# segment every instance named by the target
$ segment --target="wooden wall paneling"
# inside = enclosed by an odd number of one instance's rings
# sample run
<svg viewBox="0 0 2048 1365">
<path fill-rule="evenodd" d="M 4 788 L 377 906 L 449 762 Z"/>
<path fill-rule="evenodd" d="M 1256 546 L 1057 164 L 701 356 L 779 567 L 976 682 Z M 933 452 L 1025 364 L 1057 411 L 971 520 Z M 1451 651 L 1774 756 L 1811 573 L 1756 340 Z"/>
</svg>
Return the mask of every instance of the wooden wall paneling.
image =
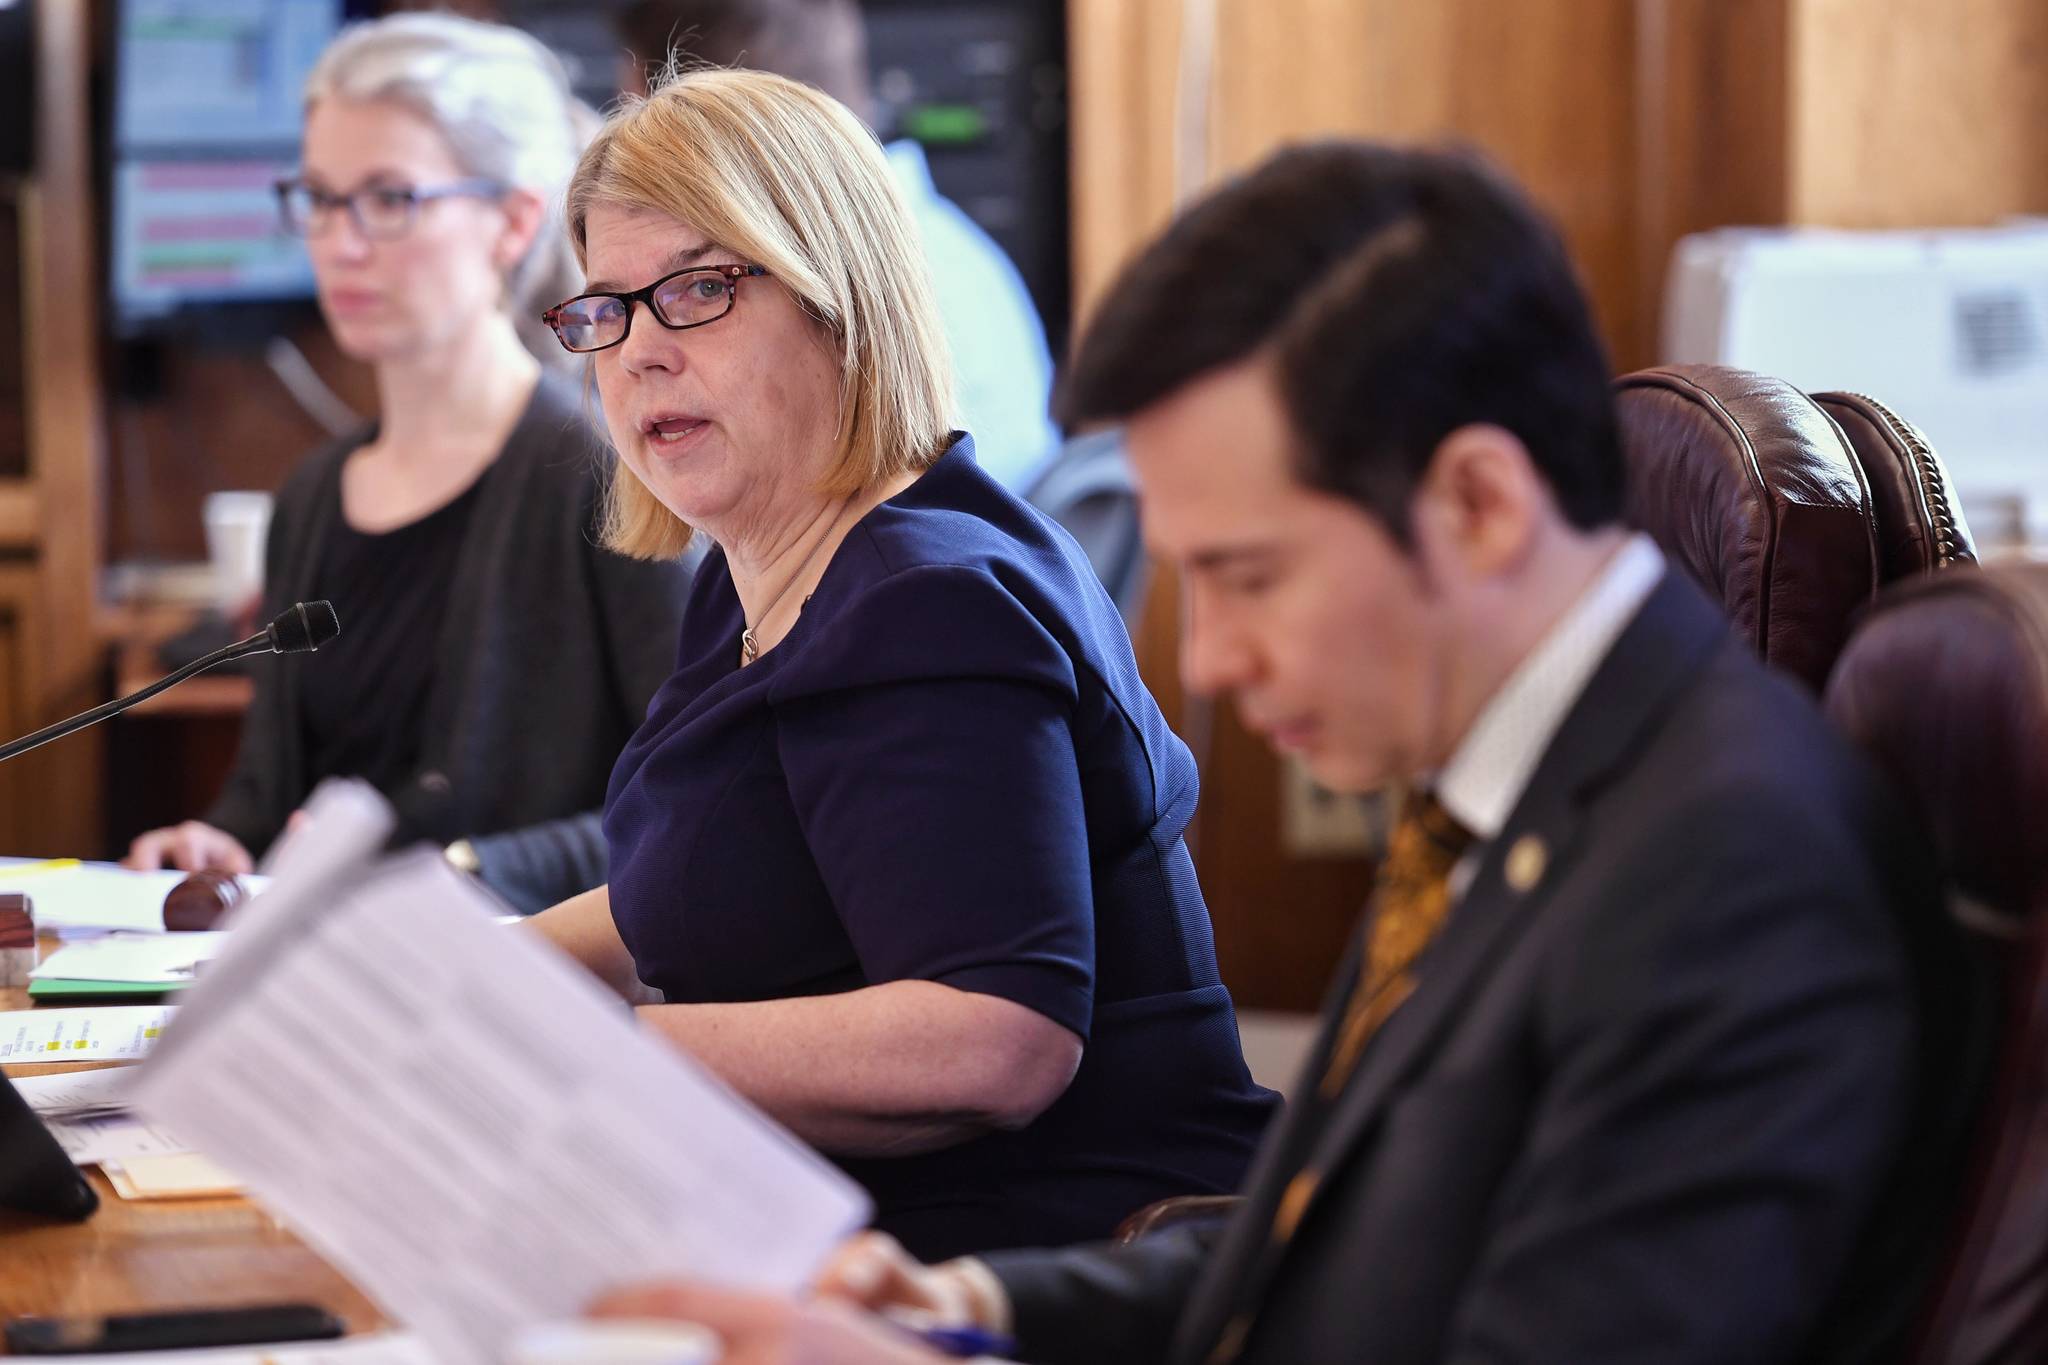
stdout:
<svg viewBox="0 0 2048 1365">
<path fill-rule="evenodd" d="M 23 479 L 28 471 L 23 354 L 24 344 L 20 264 L 22 260 L 18 199 L 20 183 L 0 177 L 0 480 Z"/>
<path fill-rule="evenodd" d="M 24 479 L 0 479 L 0 557 L 32 558 L 40 539 L 40 508 L 35 486 Z"/>
<path fill-rule="evenodd" d="M 11 716 L 18 710 L 21 691 L 20 682 L 21 654 L 18 624 L 4 604 L 0 602 L 0 718 Z M 0 829 L 10 827 L 16 816 L 14 805 L 19 798 L 13 786 L 0 779 Z"/>
<path fill-rule="evenodd" d="M 1633 287 L 1649 325 L 1648 350 L 1625 357 L 1624 369 L 1661 359 L 1654 346 L 1671 249 L 1684 235 L 1731 225 L 1771 225 L 1786 222 L 1789 190 L 1788 163 L 1791 0 L 1641 0 L 1637 6 L 1635 215 L 1637 276 Z"/>
<path fill-rule="evenodd" d="M 38 683 L 34 644 L 40 633 L 38 573 L 32 558 L 11 554 L 0 557 L 0 723 L 8 740 L 49 721 L 36 710 Z M 0 764 L 0 855 L 36 855 L 67 852 L 40 842 L 44 838 L 35 813 L 45 798 L 40 782 L 50 760 L 42 750 Z"/>
<path fill-rule="evenodd" d="M 1793 0 L 1789 218 L 1798 223 L 1854 228 L 1975 225 L 2022 213 L 2048 213 L 2048 4 L 2040 0 Z"/>
<path fill-rule="evenodd" d="M 1494 0 L 1443 0 L 1423 6 L 1406 0 L 1224 0 L 1218 44 L 1217 165 L 1240 169 L 1286 141 L 1331 134 L 1472 145 L 1505 169 L 1556 217 L 1588 283 L 1602 327 L 1624 364 L 1648 356 L 1651 332 L 1637 285 L 1634 178 L 1634 0 L 1549 0 L 1507 6 Z"/>
<path fill-rule="evenodd" d="M 1499 161 L 1557 221 L 1584 280 L 1611 353 L 1624 368 L 1647 362 L 1651 348 L 1649 312 L 1638 293 L 1634 215 L 1634 26 L 1631 0 L 1560 0 L 1507 6 L 1469 0 L 1457 7 L 1458 24 L 1447 66 L 1454 85 L 1452 136 L 1470 140 Z"/>
<path fill-rule="evenodd" d="M 29 574 L 23 565 L 0 561 L 0 724 L 12 725 L 12 718 L 22 713 L 27 681 L 25 664 L 24 633 Z M 12 787 L 6 783 L 6 765 L 0 765 L 0 832 L 10 828 L 17 813 L 13 803 L 18 799 Z M 14 737 L 11 729 L 6 738 Z"/>
<path fill-rule="evenodd" d="M 102 431 L 98 324 L 98 265 L 94 258 L 89 113 L 90 16 L 83 2 L 40 5 L 36 25 L 38 96 L 36 174 L 20 193 L 23 333 L 35 342 L 23 348 L 30 477 L 38 499 L 40 536 L 18 634 L 26 694 L 12 719 L 42 725 L 101 700 L 103 661 L 92 625 L 100 543 Z M 0 849 L 67 853 L 99 853 L 99 739 L 88 732 L 0 767 L 11 817 L 0 825 Z"/>
<path fill-rule="evenodd" d="M 1175 205 L 1174 125 L 1182 33 L 1180 0 L 1068 0 L 1069 53 L 1072 267 L 1076 324 L 1127 257 L 1169 220 Z"/>
</svg>

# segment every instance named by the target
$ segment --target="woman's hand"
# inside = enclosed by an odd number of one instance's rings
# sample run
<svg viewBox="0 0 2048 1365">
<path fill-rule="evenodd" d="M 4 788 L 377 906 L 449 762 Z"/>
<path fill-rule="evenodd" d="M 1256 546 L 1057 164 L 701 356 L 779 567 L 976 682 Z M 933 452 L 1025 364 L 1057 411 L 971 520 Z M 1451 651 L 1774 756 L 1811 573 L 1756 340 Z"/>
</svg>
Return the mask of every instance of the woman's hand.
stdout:
<svg viewBox="0 0 2048 1365">
<path fill-rule="evenodd" d="M 708 1328 L 724 1342 L 719 1365 L 939 1365 L 948 1358 L 925 1347 L 908 1333 L 842 1303 L 794 1300 L 740 1293 L 683 1282 L 668 1282 L 616 1290 L 591 1305 L 590 1316 L 599 1318 L 680 1320 Z"/>
<path fill-rule="evenodd" d="M 842 1300 L 874 1313 L 889 1309 L 911 1309 L 947 1325 L 972 1326 L 1002 1333 L 1010 1330 L 1011 1311 L 1000 1284 L 982 1264 L 968 1257 L 931 1267 L 916 1260 L 890 1235 L 869 1231 L 847 1241 L 827 1264 L 814 1286 L 821 1297 Z"/>
<path fill-rule="evenodd" d="M 123 863 L 128 868 L 138 870 L 156 870 L 168 867 L 188 871 L 217 871 L 238 875 L 254 872 L 254 859 L 233 835 L 200 821 L 192 820 L 170 827 L 150 831 L 135 838 Z"/>
</svg>

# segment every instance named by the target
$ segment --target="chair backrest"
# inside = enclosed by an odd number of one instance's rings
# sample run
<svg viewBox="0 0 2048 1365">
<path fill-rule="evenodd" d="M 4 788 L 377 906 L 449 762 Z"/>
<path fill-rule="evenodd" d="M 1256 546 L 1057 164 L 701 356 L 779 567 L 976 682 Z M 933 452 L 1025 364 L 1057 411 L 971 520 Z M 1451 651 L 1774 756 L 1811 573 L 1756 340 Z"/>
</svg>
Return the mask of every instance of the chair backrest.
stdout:
<svg viewBox="0 0 2048 1365">
<path fill-rule="evenodd" d="M 1118 431 L 1105 430 L 1073 437 L 1064 444 L 1026 494 L 1026 500 L 1061 524 L 1080 545 L 1126 622 L 1133 630 L 1143 600 L 1147 565 L 1141 530 L 1136 489 Z"/>
<path fill-rule="evenodd" d="M 1745 372 L 1708 366 L 1673 366 L 1627 374 L 1616 381 L 1616 404 L 1629 480 L 1628 516 L 1721 603 L 1736 629 L 1754 642 L 1764 660 L 1820 690 L 1858 612 L 1870 602 L 1881 580 L 1876 510 L 1858 458 L 1835 420 L 1811 398 L 1784 382 Z"/>
<path fill-rule="evenodd" d="M 1890 589 L 1839 660 L 1825 698 L 1830 718 L 1896 780 L 1932 838 L 1956 916 L 1990 957 L 2003 994 L 1991 1075 L 1975 1120 L 1972 1153 L 1947 1258 L 1927 1309 L 1913 1365 L 2031 1365 L 2048 1359 L 2048 565 L 2005 565 L 1990 569 L 1925 576 Z"/>
<path fill-rule="evenodd" d="M 1859 459 L 1877 516 L 1881 583 L 1977 559 L 1974 543 L 1945 466 L 1922 432 L 1878 401 L 1859 393 L 1827 392 L 1813 395 L 1814 401 L 1836 421 Z"/>
</svg>

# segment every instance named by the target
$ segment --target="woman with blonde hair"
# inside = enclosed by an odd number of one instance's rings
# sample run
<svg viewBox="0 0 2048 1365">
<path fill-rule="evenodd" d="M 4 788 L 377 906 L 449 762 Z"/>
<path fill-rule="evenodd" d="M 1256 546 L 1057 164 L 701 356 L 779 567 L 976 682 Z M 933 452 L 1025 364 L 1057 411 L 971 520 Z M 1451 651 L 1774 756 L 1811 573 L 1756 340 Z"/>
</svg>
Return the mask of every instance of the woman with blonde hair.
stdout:
<svg viewBox="0 0 2048 1365">
<path fill-rule="evenodd" d="M 643 1009 L 643 1019 L 840 1162 L 876 1195 L 879 1224 L 925 1257 L 1102 1236 L 1134 1209 L 1164 1195 L 1235 1190 L 1274 1098 L 1249 1080 L 1183 833 L 1196 799 L 1195 767 L 1141 683 L 1120 617 L 1072 540 L 976 467 L 971 437 L 952 429 L 949 365 L 916 235 L 876 140 L 846 109 L 812 89 L 765 73 L 713 70 L 682 75 L 616 115 L 587 149 L 569 189 L 566 217 L 589 283 L 546 315 L 568 351 L 589 356 L 619 462 L 606 534 L 621 551 L 670 560 L 701 530 L 714 541 L 690 595 L 675 667 L 614 770 L 606 806 L 611 883 L 543 914 L 539 929 Z"/>
<path fill-rule="evenodd" d="M 603 453 L 555 340 L 535 321 L 541 298 L 558 297 L 581 276 L 558 223 L 561 194 L 595 119 L 572 98 L 560 63 L 529 35 L 501 26 L 422 12 L 347 28 L 323 54 L 308 79 L 301 172 L 278 187 L 285 225 L 307 238 L 323 314 L 342 351 L 373 367 L 380 407 L 375 424 L 310 456 L 280 492 L 266 556 L 266 616 L 295 599 L 332 598 L 344 629 L 331 646 L 260 672 L 234 770 L 205 818 L 139 837 L 130 864 L 245 871 L 320 778 L 342 774 L 372 781 L 401 812 L 401 837 L 434 839 L 518 907 L 533 910 L 604 881 L 604 843 L 597 816 L 611 765 L 667 669 L 689 577 L 678 565 L 633 560 L 596 547 Z"/>
</svg>

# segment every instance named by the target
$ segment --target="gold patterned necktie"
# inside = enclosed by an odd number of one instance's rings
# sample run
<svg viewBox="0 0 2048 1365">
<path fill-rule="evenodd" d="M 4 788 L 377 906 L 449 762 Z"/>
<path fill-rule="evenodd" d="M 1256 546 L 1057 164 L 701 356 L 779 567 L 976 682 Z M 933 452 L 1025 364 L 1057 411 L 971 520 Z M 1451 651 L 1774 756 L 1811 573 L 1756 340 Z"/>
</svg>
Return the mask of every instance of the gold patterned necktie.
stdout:
<svg viewBox="0 0 2048 1365">
<path fill-rule="evenodd" d="M 1358 983 L 1353 989 L 1320 1090 L 1326 1101 L 1341 1092 L 1367 1042 L 1414 988 L 1413 965 L 1440 929 L 1450 909 L 1449 877 L 1459 858 L 1471 847 L 1474 838 L 1431 793 L 1413 788 L 1404 801 L 1377 877 L 1374 912 Z"/>
<path fill-rule="evenodd" d="M 1414 989 L 1413 966 L 1447 918 L 1451 900 L 1449 882 L 1452 869 L 1475 840 L 1431 793 L 1414 788 L 1407 794 L 1378 872 L 1366 950 L 1318 1093 L 1325 1104 L 1339 1096 L 1350 1078 L 1368 1040 Z M 1308 1165 L 1295 1173 L 1277 1200 L 1269 1236 L 1271 1256 L 1292 1240 L 1323 1179 L 1324 1171 Z M 1254 1304 L 1241 1309 L 1225 1323 L 1204 1365 L 1231 1365 L 1241 1354 L 1258 1313 Z"/>
</svg>

